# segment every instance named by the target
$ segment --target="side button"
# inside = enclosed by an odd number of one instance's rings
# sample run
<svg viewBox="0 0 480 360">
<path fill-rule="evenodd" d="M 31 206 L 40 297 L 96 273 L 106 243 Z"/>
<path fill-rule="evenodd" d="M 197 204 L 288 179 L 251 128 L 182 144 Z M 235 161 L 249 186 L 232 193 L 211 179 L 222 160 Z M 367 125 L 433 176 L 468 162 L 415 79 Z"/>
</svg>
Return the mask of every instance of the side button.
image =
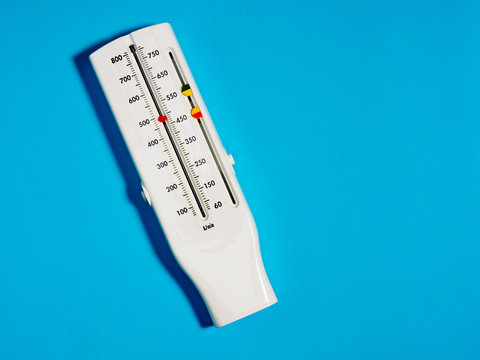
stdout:
<svg viewBox="0 0 480 360">
<path fill-rule="evenodd" d="M 227 156 L 229 161 L 232 166 L 235 165 L 235 162 L 233 157 L 232 154 L 230 154 Z"/>
<path fill-rule="evenodd" d="M 142 182 L 141 186 L 142 188 L 142 189 L 141 193 L 144 200 L 151 206 L 152 206 L 151 202 L 151 198 L 150 195 L 145 187 Z"/>
<path fill-rule="evenodd" d="M 234 159 L 232 155 L 233 154 L 228 154 L 226 159 L 229 164 L 231 165 L 230 167 L 232 171 L 233 174 L 235 174 L 235 171 L 233 166 L 235 163 Z"/>
</svg>

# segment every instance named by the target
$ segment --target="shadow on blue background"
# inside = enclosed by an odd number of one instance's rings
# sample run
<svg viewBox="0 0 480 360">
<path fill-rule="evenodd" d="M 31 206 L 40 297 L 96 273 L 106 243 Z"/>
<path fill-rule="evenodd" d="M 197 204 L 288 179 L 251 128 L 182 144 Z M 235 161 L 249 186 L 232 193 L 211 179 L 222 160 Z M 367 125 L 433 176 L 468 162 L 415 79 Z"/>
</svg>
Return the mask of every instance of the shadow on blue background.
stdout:
<svg viewBox="0 0 480 360">
<path fill-rule="evenodd" d="M 74 57 L 75 64 L 94 107 L 105 134 L 114 154 L 116 160 L 126 182 L 128 198 L 135 206 L 139 213 L 154 250 L 157 256 L 168 271 L 178 283 L 189 300 L 202 327 L 208 327 L 214 325 L 202 298 L 190 279 L 179 266 L 175 259 L 153 210 L 144 200 L 141 194 L 141 181 L 127 148 L 93 68 L 89 60 L 89 55 L 107 43 L 117 38 L 148 25 L 144 25 L 122 32 L 105 41 L 100 42 L 83 51 Z"/>
</svg>

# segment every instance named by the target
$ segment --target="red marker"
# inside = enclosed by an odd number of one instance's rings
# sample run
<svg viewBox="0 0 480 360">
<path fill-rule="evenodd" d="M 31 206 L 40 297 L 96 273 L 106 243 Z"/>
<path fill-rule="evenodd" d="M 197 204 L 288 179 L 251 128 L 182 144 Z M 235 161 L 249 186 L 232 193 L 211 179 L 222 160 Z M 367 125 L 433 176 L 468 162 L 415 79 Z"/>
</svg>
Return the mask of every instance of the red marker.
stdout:
<svg viewBox="0 0 480 360">
<path fill-rule="evenodd" d="M 158 121 L 163 123 L 164 122 L 168 119 L 167 118 L 165 115 L 161 115 L 158 117 Z"/>
<path fill-rule="evenodd" d="M 196 119 L 200 119 L 198 118 L 202 117 L 202 114 L 199 107 L 198 106 L 196 107 L 191 110 L 191 115 Z"/>
</svg>

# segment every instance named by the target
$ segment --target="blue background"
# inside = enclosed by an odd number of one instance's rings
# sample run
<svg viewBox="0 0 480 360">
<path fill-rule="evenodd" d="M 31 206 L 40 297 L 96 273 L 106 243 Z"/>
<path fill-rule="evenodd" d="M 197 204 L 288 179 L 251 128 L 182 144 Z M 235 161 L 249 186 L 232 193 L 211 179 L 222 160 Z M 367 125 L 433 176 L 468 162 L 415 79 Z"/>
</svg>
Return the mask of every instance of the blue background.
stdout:
<svg viewBox="0 0 480 360">
<path fill-rule="evenodd" d="M 235 359 L 480 359 L 480 99 L 480 5 L 473 1 L 397 1 L 250 1 L 116 1 L 5 2 L 0 13 L 1 38 L 0 227 L 0 359 L 143 359 L 190 358 Z M 191 284 L 175 265 L 152 213 L 140 198 L 137 176 L 85 58 L 90 48 L 125 31 L 166 21 L 172 24 L 224 144 L 237 162 L 235 169 L 258 225 L 264 262 L 280 303 L 222 329 L 214 329 Z"/>
</svg>

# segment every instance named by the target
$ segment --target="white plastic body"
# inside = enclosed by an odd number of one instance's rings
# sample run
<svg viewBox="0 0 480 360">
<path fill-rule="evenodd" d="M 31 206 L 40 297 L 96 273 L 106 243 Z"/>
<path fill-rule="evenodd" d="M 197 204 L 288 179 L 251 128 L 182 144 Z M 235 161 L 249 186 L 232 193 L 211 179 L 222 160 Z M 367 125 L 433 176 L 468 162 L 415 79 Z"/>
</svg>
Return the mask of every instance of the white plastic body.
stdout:
<svg viewBox="0 0 480 360">
<path fill-rule="evenodd" d="M 170 25 L 165 23 L 141 29 L 111 42 L 94 52 L 90 58 L 143 183 L 145 197 L 154 209 L 177 261 L 192 280 L 202 296 L 217 327 L 225 325 L 274 304 L 277 300 L 266 274 L 260 253 L 257 229 L 252 215 L 233 171 L 233 160 L 223 147 Z M 180 89 L 173 75 L 175 70 L 168 60 L 167 51 L 173 51 L 186 79 L 190 85 L 196 101 L 203 114 L 203 121 L 218 159 L 236 198 L 236 204 L 230 200 L 208 147 L 196 122 L 188 112 L 189 120 L 175 125 L 176 117 L 189 109 L 188 101 L 181 95 L 173 100 L 170 105 L 165 100 L 165 110 L 170 111 L 168 120 L 180 135 L 186 137 L 193 132 L 198 139 L 184 156 L 188 161 L 203 157 L 207 161 L 204 166 L 192 169 L 198 177 L 204 203 L 208 205 L 207 217 L 202 219 L 191 198 L 192 194 L 185 182 L 186 174 L 181 174 L 179 160 L 173 156 L 172 146 L 160 123 L 141 126 L 140 122 L 145 119 L 155 122 L 158 115 L 153 111 L 148 92 L 141 80 L 139 69 L 128 49 L 133 44 L 143 50 L 142 55 L 151 76 L 166 70 L 170 74 L 158 82 L 159 97 L 166 100 L 164 90 L 171 93 L 176 85 L 180 95 Z M 136 85 L 133 80 L 122 84 L 120 79 L 128 74 L 140 80 Z M 146 144 L 158 134 L 160 143 L 153 149 Z M 146 101 L 138 105 L 128 102 L 138 94 Z M 201 185 L 209 179 L 215 179 L 215 186 L 209 189 Z M 164 190 L 174 182 L 180 184 L 177 190 L 169 192 Z M 164 160 L 170 164 L 160 171 L 155 165 Z M 148 59 L 147 53 L 156 54 L 155 49 L 160 54 L 155 58 Z M 186 214 L 180 214 L 178 209 L 188 209 Z M 223 205 L 219 208 L 213 207 L 213 203 Z M 116 62 L 121 54 L 123 59 Z"/>
</svg>

